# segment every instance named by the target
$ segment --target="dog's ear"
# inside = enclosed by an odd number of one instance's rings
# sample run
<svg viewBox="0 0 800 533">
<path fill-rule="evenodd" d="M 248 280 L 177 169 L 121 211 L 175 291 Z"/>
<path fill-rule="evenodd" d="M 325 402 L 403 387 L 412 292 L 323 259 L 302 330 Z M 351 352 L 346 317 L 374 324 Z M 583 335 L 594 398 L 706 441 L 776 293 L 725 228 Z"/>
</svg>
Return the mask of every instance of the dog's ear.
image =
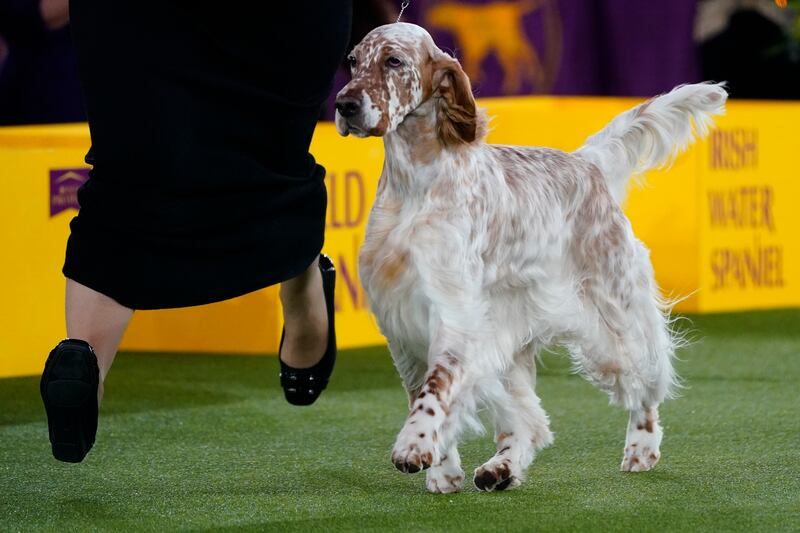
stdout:
<svg viewBox="0 0 800 533">
<path fill-rule="evenodd" d="M 438 137 L 444 145 L 448 146 L 473 142 L 476 137 L 477 125 L 476 106 L 469 80 L 457 60 L 443 53 L 433 64 L 433 73 L 432 77 L 433 95 L 436 99 L 437 127 Z"/>
</svg>

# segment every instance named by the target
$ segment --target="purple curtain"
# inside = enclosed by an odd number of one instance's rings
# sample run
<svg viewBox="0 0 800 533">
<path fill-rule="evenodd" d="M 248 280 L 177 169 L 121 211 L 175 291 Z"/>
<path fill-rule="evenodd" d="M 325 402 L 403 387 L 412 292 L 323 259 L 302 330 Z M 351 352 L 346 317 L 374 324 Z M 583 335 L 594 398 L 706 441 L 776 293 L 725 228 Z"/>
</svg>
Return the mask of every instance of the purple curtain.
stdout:
<svg viewBox="0 0 800 533">
<path fill-rule="evenodd" d="M 464 1 L 434 0 L 412 0 L 402 20 L 425 26 L 442 49 L 451 51 L 464 65 L 473 81 L 475 93 L 479 96 L 534 94 L 650 96 L 667 91 L 677 84 L 699 81 L 699 63 L 692 33 L 697 0 L 468 0 Z M 343 71 L 336 79 L 336 92 L 347 81 L 348 75 Z"/>
<path fill-rule="evenodd" d="M 513 45 L 534 50 L 543 71 L 552 70 L 551 79 L 540 80 L 539 86 L 535 83 L 536 75 L 524 80 L 513 94 L 534 93 L 649 96 L 668 90 L 676 84 L 699 81 L 698 57 L 692 36 L 697 0 L 513 0 L 509 1 L 481 0 L 458 1 L 416 0 L 411 2 L 404 20 L 421 24 L 429 30 L 440 47 L 455 51 L 460 61 L 469 45 L 465 41 L 500 39 L 517 41 Z M 512 45 L 503 50 L 491 46 L 480 59 L 482 74 L 480 93 L 486 96 L 504 95 L 503 80 L 509 77 L 502 69 L 499 54 L 507 54 Z M 517 22 L 509 28 L 491 28 L 492 24 L 504 23 Z M 522 62 L 527 54 L 517 53 L 517 63 Z M 507 30 L 496 36 L 497 30 Z"/>
</svg>

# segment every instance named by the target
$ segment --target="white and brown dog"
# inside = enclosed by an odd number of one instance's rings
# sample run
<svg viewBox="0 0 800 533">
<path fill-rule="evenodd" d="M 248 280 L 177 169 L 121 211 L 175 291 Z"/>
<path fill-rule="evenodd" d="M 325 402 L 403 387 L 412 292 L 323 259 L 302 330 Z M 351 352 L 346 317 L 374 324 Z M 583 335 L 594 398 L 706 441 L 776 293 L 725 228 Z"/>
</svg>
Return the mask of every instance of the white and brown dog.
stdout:
<svg viewBox="0 0 800 533">
<path fill-rule="evenodd" d="M 678 341 L 670 327 L 669 311 L 656 286 L 647 248 L 635 237 L 621 207 L 630 176 L 666 162 L 693 139 L 692 119 L 699 134 L 706 134 L 713 114 L 722 113 L 727 94 L 720 84 L 684 85 L 621 114 L 573 154 L 546 148 L 486 145 L 486 119 L 475 103 L 468 80 L 457 61 L 437 48 L 426 30 L 411 24 L 397 23 L 374 29 L 351 53 L 352 81 L 338 94 L 336 123 L 339 133 L 384 137 L 385 161 L 360 258 L 360 275 L 409 396 L 410 413 L 395 443 L 391 459 L 399 470 L 411 473 L 427 469 L 427 488 L 434 493 L 458 491 L 464 480 L 456 444 L 463 429 L 479 424 L 475 413 L 480 405 L 487 406 L 495 425 L 496 454 L 473 473 L 479 490 L 500 490 L 518 485 L 537 451 L 553 442 L 547 417 L 534 390 L 536 353 L 548 345 L 566 345 L 578 370 L 630 413 L 621 470 L 648 471 L 659 461 L 662 435 L 657 409 L 677 382 L 671 361 Z"/>
</svg>

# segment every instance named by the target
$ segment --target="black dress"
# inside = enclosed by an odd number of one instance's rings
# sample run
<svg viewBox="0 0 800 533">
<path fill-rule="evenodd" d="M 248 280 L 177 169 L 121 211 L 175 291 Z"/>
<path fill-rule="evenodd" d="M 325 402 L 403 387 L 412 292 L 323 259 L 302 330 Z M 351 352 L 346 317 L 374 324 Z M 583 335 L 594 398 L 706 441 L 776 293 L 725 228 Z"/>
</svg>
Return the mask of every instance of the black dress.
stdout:
<svg viewBox="0 0 800 533">
<path fill-rule="evenodd" d="M 238 0 L 210 3 L 178 0 L 70 0 L 70 15 L 81 80 L 84 86 L 92 144 L 86 161 L 93 166 L 89 180 L 79 192 L 80 213 L 73 219 L 63 272 L 66 276 L 135 309 L 171 308 L 203 304 L 235 297 L 294 277 L 309 266 L 323 246 L 326 204 L 323 169 L 308 152 L 314 127 L 349 39 L 352 6 L 350 1 L 293 0 L 289 2 Z"/>
</svg>

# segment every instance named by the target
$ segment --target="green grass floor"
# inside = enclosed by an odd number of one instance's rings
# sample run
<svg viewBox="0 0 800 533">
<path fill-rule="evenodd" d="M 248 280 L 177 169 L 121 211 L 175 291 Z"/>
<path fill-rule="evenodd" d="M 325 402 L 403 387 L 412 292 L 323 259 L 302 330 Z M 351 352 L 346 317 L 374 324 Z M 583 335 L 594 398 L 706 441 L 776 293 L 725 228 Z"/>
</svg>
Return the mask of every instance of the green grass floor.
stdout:
<svg viewBox="0 0 800 533">
<path fill-rule="evenodd" d="M 403 475 L 388 460 L 394 438 L 405 417 L 406 399 L 385 348 L 343 351 L 331 387 L 311 409 L 287 406 L 279 389 L 277 360 L 271 357 L 120 354 L 108 379 L 96 446 L 81 465 L 62 464 L 51 458 L 37 377 L 0 380 L 0 530 L 254 530 L 567 531 L 761 531 L 800 530 L 800 310 L 692 317 L 697 343 L 682 351 L 678 369 L 687 382 L 681 398 L 664 404 L 660 413 L 665 429 L 661 463 L 650 473 L 624 474 L 619 471 L 627 414 L 609 405 L 604 395 L 571 372 L 565 356 L 547 355 L 540 366 L 538 390 L 556 436 L 555 444 L 538 455 L 522 488 L 498 493 L 478 493 L 469 481 L 461 494 L 431 495 L 424 490 L 424 474 Z M 490 434 L 466 442 L 461 453 L 468 474 L 494 452 Z"/>
</svg>

